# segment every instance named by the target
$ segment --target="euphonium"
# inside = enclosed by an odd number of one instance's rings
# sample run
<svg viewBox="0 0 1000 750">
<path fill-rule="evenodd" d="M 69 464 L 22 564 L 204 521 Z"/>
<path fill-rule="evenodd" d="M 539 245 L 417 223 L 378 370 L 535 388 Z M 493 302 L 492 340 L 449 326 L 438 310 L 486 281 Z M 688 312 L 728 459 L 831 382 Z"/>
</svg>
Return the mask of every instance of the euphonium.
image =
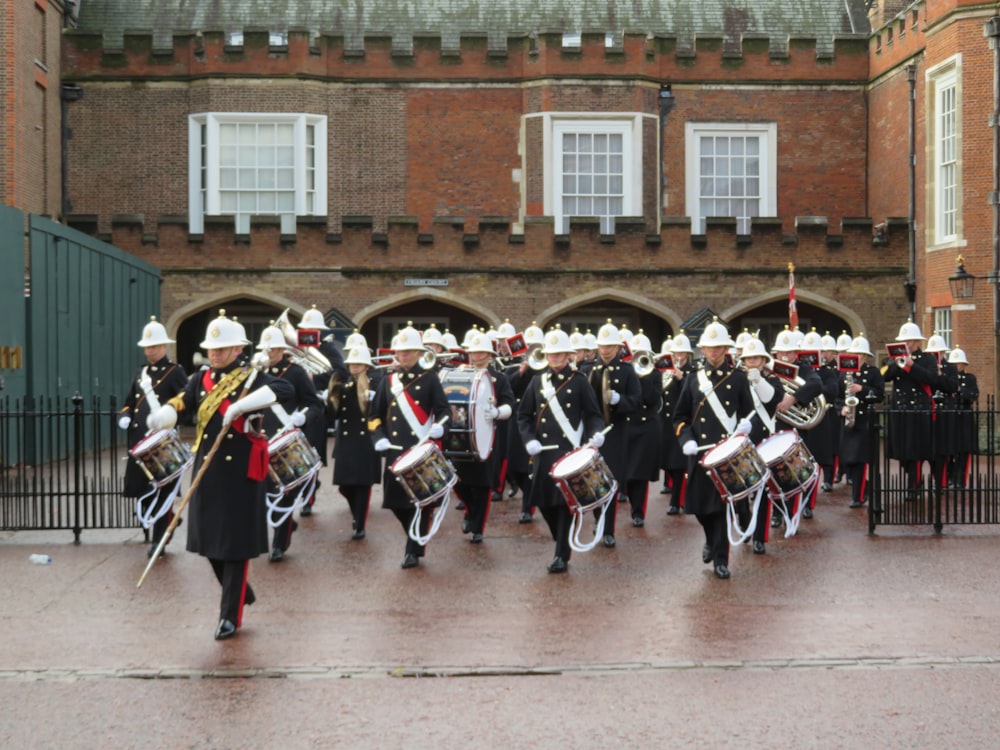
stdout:
<svg viewBox="0 0 1000 750">
<path fill-rule="evenodd" d="M 299 347 L 297 331 L 290 322 L 288 315 L 290 309 L 286 308 L 273 324 L 282 331 L 290 355 L 293 361 L 301 366 L 312 375 L 320 375 L 330 371 L 332 366 L 328 358 L 315 347 Z"/>
<path fill-rule="evenodd" d="M 644 377 L 650 374 L 656 369 L 655 362 L 649 354 L 643 352 L 634 356 L 632 362 L 633 367 L 638 377 Z"/>
<path fill-rule="evenodd" d="M 826 398 L 821 394 L 806 405 L 795 404 L 786 412 L 776 412 L 775 416 L 790 425 L 799 429 L 808 430 L 816 426 L 824 417 L 827 407 Z M 793 379 L 780 377 L 785 393 L 793 396 L 798 389 L 805 385 L 805 381 L 797 376 Z"/>
<path fill-rule="evenodd" d="M 527 361 L 530 368 L 535 371 L 540 371 L 545 369 L 548 365 L 547 358 L 542 348 L 535 348 L 529 353 Z"/>
<path fill-rule="evenodd" d="M 851 394 L 849 390 L 853 383 L 853 376 L 849 371 L 845 376 L 845 392 L 846 394 L 844 404 L 847 409 L 847 414 L 844 415 L 844 426 L 849 429 L 854 427 L 856 419 L 856 412 L 859 400 L 855 395 Z"/>
</svg>

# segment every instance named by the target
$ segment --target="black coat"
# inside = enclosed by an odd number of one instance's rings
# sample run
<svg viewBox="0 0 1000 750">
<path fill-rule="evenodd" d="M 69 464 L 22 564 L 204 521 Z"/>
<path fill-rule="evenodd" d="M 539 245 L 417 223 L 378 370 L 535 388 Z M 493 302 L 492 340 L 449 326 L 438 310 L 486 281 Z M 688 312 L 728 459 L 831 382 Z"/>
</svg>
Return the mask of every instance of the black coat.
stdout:
<svg viewBox="0 0 1000 750">
<path fill-rule="evenodd" d="M 953 377 L 957 388 L 954 393 L 944 394 L 939 405 L 939 418 L 942 423 L 942 431 L 947 433 L 946 455 L 956 455 L 976 452 L 978 448 L 978 431 L 975 410 L 979 395 L 977 379 L 973 373 L 966 371 L 960 372 L 955 368 Z"/>
<path fill-rule="evenodd" d="M 292 386 L 293 390 L 292 396 L 279 402 L 289 415 L 296 410 L 305 409 L 305 422 L 301 429 L 312 446 L 320 452 L 326 440 L 320 435 L 325 433 L 324 405 L 319 398 L 312 377 L 300 365 L 296 364 L 286 355 L 275 365 L 265 369 L 266 374 L 284 380 Z M 269 437 L 273 437 L 284 428 L 279 418 L 269 409 L 265 412 L 264 429 Z"/>
<path fill-rule="evenodd" d="M 651 373 L 639 379 L 641 399 L 639 409 L 628 418 L 627 473 L 627 481 L 656 481 L 659 476 L 661 450 L 661 424 L 659 416 L 662 403 L 662 373 L 655 369 Z"/>
<path fill-rule="evenodd" d="M 718 368 L 711 368 L 705 361 L 685 378 L 674 415 L 675 432 L 682 447 L 688 440 L 693 440 L 701 447 L 718 443 L 729 436 L 725 426 L 721 423 L 699 389 L 698 371 L 705 372 L 726 414 L 733 416 L 737 422 L 748 415 L 753 408 L 753 404 L 746 373 L 724 361 Z M 699 464 L 703 451 L 697 456 L 689 457 L 689 476 L 685 499 L 685 513 L 703 515 L 724 512 L 725 504 L 705 468 Z"/>
<path fill-rule="evenodd" d="M 936 450 L 933 423 L 937 407 L 933 398 L 934 391 L 953 392 L 957 389 L 957 383 L 949 384 L 940 377 L 936 355 L 917 350 L 911 354 L 912 364 L 909 369 L 904 369 L 894 360 L 890 360 L 881 370 L 884 380 L 894 384 L 890 404 L 892 411 L 888 422 L 887 455 L 891 458 L 908 461 L 929 460 L 941 451 Z"/>
<path fill-rule="evenodd" d="M 352 375 L 344 385 L 336 414 L 337 428 L 333 452 L 333 483 L 337 485 L 358 486 L 371 486 L 377 483 L 381 475 L 381 456 L 375 451 L 368 429 L 368 401 L 367 391 L 377 391 L 382 378 L 379 370 L 369 370 L 370 379 L 365 393 L 359 395 L 357 378 Z M 363 399 L 365 408 L 360 405 Z"/>
<path fill-rule="evenodd" d="M 127 446 L 130 450 L 147 435 L 146 419 L 151 411 L 140 382 L 144 372 L 148 373 L 152 385 L 152 389 L 161 405 L 185 389 L 188 381 L 187 376 L 182 366 L 165 357 L 151 365 L 140 367 L 136 372 L 119 416 L 129 416 L 131 421 L 127 429 Z M 150 481 L 135 459 L 130 458 L 126 466 L 123 494 L 127 497 L 140 497 L 150 490 Z"/>
<path fill-rule="evenodd" d="M 248 420 L 245 416 L 236 420 L 223 437 L 220 446 L 193 493 L 188 510 L 187 550 L 212 559 L 238 561 L 256 557 L 269 550 L 265 498 L 266 481 L 248 476 L 252 451 L 263 450 L 265 462 L 267 454 L 267 439 L 262 435 L 254 440 L 254 433 L 244 432 L 240 427 Z M 208 393 L 204 380 L 206 376 L 214 383 L 227 373 L 248 365 L 238 361 L 223 370 L 208 370 L 200 377 L 191 378 L 184 392 L 171 401 L 175 408 L 197 415 L 198 408 Z M 245 384 L 231 389 L 223 405 L 211 415 L 195 451 L 194 477 L 198 475 L 207 456 L 223 428 L 224 409 L 243 394 Z M 259 372 L 251 384 L 250 393 L 266 386 L 270 387 L 280 402 L 293 398 L 293 389 L 290 383 Z"/>
<path fill-rule="evenodd" d="M 524 447 L 524 443 L 516 426 L 508 429 L 507 456 L 509 472 L 525 474 L 530 473 L 530 461 Z M 514 414 L 515 419 L 523 396 L 537 372 L 525 364 L 511 366 L 505 371 L 515 399 Z"/>
<path fill-rule="evenodd" d="M 403 400 L 408 392 L 417 408 L 436 422 L 451 415 L 451 409 L 437 374 L 432 370 L 423 370 L 416 366 L 408 371 L 398 367 L 389 375 L 383 378 L 369 407 L 369 430 L 373 445 L 382 438 L 387 438 L 394 445 L 401 446 L 401 449 L 391 448 L 384 453 L 385 466 L 383 477 L 383 508 L 405 510 L 413 507 L 412 502 L 391 471 L 392 464 L 405 450 L 414 446 L 419 440 L 402 413 L 391 389 L 394 380 L 399 378 L 405 390 L 398 397 Z M 447 420 L 443 425 L 445 438 L 448 432 L 449 425 Z"/>
<path fill-rule="evenodd" d="M 629 444 L 629 420 L 631 416 L 638 414 L 642 403 L 642 391 L 638 377 L 630 363 L 623 362 L 619 354 L 606 365 L 600 358 L 595 361 L 587 377 L 594 391 L 599 407 L 605 410 L 609 418 L 605 418 L 605 422 L 613 427 L 606 437 L 600 452 L 617 480 L 620 488 L 623 492 L 628 478 L 627 456 Z M 603 406 L 605 394 L 602 390 L 605 379 L 607 389 L 618 393 L 620 398 L 617 404 Z"/>
<path fill-rule="evenodd" d="M 661 410 L 661 467 L 668 471 L 675 471 L 686 470 L 688 463 L 688 458 L 683 454 L 674 429 L 673 418 L 675 408 L 679 398 L 684 381 L 694 369 L 693 363 L 689 362 L 679 369 L 685 374 L 680 378 L 670 378 L 666 387 L 662 389 L 663 403 Z"/>
<path fill-rule="evenodd" d="M 557 507 L 566 502 L 548 473 L 554 463 L 575 448 L 555 419 L 542 393 L 542 375 L 548 372 L 559 403 L 572 428 L 583 426 L 581 444 L 585 443 L 596 433 L 604 428 L 604 422 L 597 399 L 585 376 L 568 366 L 555 373 L 549 368 L 536 375 L 523 396 L 517 413 L 518 431 L 524 444 L 537 439 L 543 446 L 556 445 L 555 449 L 543 451 L 531 459 L 530 505 L 542 508 Z"/>
<path fill-rule="evenodd" d="M 832 465 L 835 461 L 837 438 L 835 434 L 840 430 L 839 410 L 836 405 L 842 394 L 837 370 L 822 366 L 812 371 L 821 380 L 821 392 L 825 399 L 828 407 L 819 423 L 811 429 L 800 431 L 804 442 L 816 460 L 821 465 Z M 799 374 L 802 376 L 802 367 Z"/>
<path fill-rule="evenodd" d="M 862 385 L 862 390 L 856 394 L 859 402 L 855 410 L 855 424 L 849 429 L 841 416 L 840 459 L 842 465 L 869 463 L 875 459 L 870 433 L 871 427 L 871 420 L 875 418 L 875 404 L 883 402 L 885 388 L 882 376 L 877 368 L 869 364 L 863 364 L 859 373 L 852 375 L 853 383 Z M 846 388 L 845 374 L 841 374 L 841 391 Z"/>
</svg>

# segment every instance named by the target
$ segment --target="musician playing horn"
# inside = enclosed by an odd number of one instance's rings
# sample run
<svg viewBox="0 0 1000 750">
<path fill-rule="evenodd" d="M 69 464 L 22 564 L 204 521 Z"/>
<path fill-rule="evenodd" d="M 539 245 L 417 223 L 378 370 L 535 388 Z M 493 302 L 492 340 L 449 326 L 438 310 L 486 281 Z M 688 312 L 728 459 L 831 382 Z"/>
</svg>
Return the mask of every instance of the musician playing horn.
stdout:
<svg viewBox="0 0 1000 750">
<path fill-rule="evenodd" d="M 588 440 L 595 448 L 600 448 L 604 441 L 601 432 L 605 424 L 596 397 L 585 376 L 569 367 L 569 359 L 574 350 L 567 334 L 561 330 L 550 330 L 544 337 L 544 350 L 549 365 L 531 380 L 521 400 L 518 410 L 518 429 L 527 453 L 531 456 L 530 507 L 537 507 L 546 521 L 555 544 L 555 556 L 547 569 L 551 574 L 566 573 L 571 550 L 569 543 L 571 512 L 549 473 L 556 461 Z"/>
<path fill-rule="evenodd" d="M 844 418 L 847 414 L 848 406 L 843 406 L 840 413 L 841 423 L 840 460 L 848 482 L 851 486 L 851 508 L 860 508 L 864 504 L 869 465 L 875 458 L 872 442 L 870 438 L 870 426 L 876 405 L 884 400 L 884 381 L 880 372 L 871 362 L 873 356 L 867 339 L 861 333 L 844 353 L 857 356 L 858 372 L 852 373 L 849 385 L 845 373 L 841 373 L 840 380 L 842 390 L 846 395 L 858 399 L 854 409 L 853 424 L 844 424 Z"/>
<path fill-rule="evenodd" d="M 661 429 L 659 419 L 659 411 L 662 401 L 662 373 L 655 367 L 650 367 L 649 372 L 638 376 L 640 391 L 639 405 L 635 413 L 627 417 L 628 427 L 626 456 L 627 476 L 626 493 L 630 501 L 632 524 L 636 527 L 643 527 L 645 523 L 649 484 L 658 480 L 661 451 Z M 644 355 L 652 360 L 652 344 L 641 329 L 632 337 L 631 346 L 634 357 Z"/>
<path fill-rule="evenodd" d="M 405 451 L 424 439 L 441 440 L 447 433 L 450 407 L 440 381 L 434 369 L 424 369 L 419 366 L 420 357 L 427 351 L 417 330 L 410 324 L 397 333 L 392 343 L 398 365 L 380 383 L 368 411 L 368 428 L 376 451 L 385 456 L 385 469 L 383 475 L 383 507 L 392 511 L 402 526 L 407 538 L 402 568 L 415 568 L 425 553 L 425 547 L 410 537 L 409 529 L 418 510 L 390 470 L 394 461 Z M 420 535 L 427 535 L 432 513 L 424 512 L 421 517 Z"/>
<path fill-rule="evenodd" d="M 255 423 L 259 412 L 277 401 L 293 398 L 293 388 L 287 382 L 253 370 L 243 357 L 244 346 L 249 345 L 243 325 L 219 312 L 220 316 L 209 323 L 205 338 L 200 346 L 207 351 L 210 367 L 189 381 L 185 390 L 150 415 L 147 422 L 150 429 L 170 429 L 176 424 L 178 411 L 192 413 L 196 419 L 195 460 L 194 470 L 197 474 L 220 433 L 227 431 L 218 449 L 191 497 L 188 524 L 187 550 L 207 557 L 221 586 L 220 619 L 214 635 L 217 640 L 232 638 L 242 623 L 243 605 L 255 602 L 255 595 L 247 581 L 249 560 L 267 552 L 268 542 L 265 495 L 268 464 L 268 442 Z"/>
<path fill-rule="evenodd" d="M 673 360 L 673 368 L 662 373 L 663 406 L 661 411 L 663 423 L 662 428 L 662 467 L 664 471 L 664 485 L 663 494 L 671 494 L 666 515 L 678 515 L 684 503 L 684 497 L 688 459 L 683 453 L 673 427 L 673 413 L 685 378 L 694 368 L 691 358 L 694 353 L 687 335 L 682 328 L 676 337 L 664 341 L 661 350 L 661 354 L 670 354 Z"/>
<path fill-rule="evenodd" d="M 151 409 L 143 384 L 143 379 L 148 377 L 148 384 L 160 405 L 183 390 L 187 383 L 187 376 L 182 366 L 167 358 L 167 345 L 176 342 L 168 337 L 165 327 L 153 316 L 144 328 L 138 346 L 142 348 L 147 361 L 136 373 L 118 418 L 119 428 L 127 430 L 127 448 L 132 449 L 146 434 L 146 421 Z M 149 481 L 138 462 L 130 459 L 125 470 L 123 496 L 130 498 L 141 498 L 149 492 Z M 173 516 L 173 511 L 169 509 L 154 521 L 152 527 L 152 543 L 146 555 L 152 557 Z M 146 509 L 156 506 L 159 502 L 168 500 L 179 478 L 162 486 L 144 504 Z"/>
<path fill-rule="evenodd" d="M 518 523 L 524 524 L 531 523 L 534 518 L 534 508 L 531 503 L 530 480 L 530 458 L 525 451 L 524 443 L 516 427 L 509 430 L 507 447 L 508 475 L 512 484 L 521 491 L 521 510 Z M 524 361 L 511 365 L 505 371 L 516 400 L 515 412 L 537 371 L 530 366 L 527 356 Z M 524 338 L 530 352 L 540 349 L 544 346 L 545 332 L 533 321 L 531 325 L 525 328 Z"/>
<path fill-rule="evenodd" d="M 736 346 L 724 325 L 715 320 L 705 328 L 697 344 L 705 360 L 685 379 L 674 414 L 674 428 L 685 455 L 689 456 L 688 485 L 685 497 L 685 513 L 695 515 L 704 530 L 705 543 L 702 549 L 702 562 L 713 565 L 715 575 L 722 580 L 730 578 L 726 509 L 724 501 L 707 472 L 698 462 L 699 451 L 737 433 L 748 434 L 751 428 L 750 422 L 742 418 L 754 408 L 746 373 L 733 367 L 726 357 L 728 347 Z"/>
</svg>

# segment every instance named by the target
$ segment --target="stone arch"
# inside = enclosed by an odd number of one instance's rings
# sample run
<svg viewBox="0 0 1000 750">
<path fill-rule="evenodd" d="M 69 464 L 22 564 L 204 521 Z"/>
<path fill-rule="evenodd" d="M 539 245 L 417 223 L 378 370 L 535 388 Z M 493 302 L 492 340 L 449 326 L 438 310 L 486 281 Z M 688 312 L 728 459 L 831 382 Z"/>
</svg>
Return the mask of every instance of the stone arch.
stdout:
<svg viewBox="0 0 1000 750">
<path fill-rule="evenodd" d="M 633 291 L 627 291 L 609 287 L 579 294 L 561 301 L 540 312 L 536 318 L 540 326 L 544 327 L 555 318 L 572 310 L 592 303 L 610 300 L 622 303 L 645 310 L 659 316 L 668 323 L 673 331 L 677 331 L 683 321 L 682 317 L 670 308 L 646 297 L 639 296 Z"/>
<path fill-rule="evenodd" d="M 356 311 L 352 317 L 356 325 L 359 329 L 373 318 L 402 304 L 427 300 L 432 300 L 458 308 L 475 315 L 486 319 L 494 328 L 502 322 L 501 318 L 494 312 L 484 307 L 482 300 L 471 300 L 456 294 L 433 288 L 420 288 L 406 291 L 381 299 Z"/>
<path fill-rule="evenodd" d="M 280 295 L 270 294 L 266 295 L 255 293 L 252 289 L 224 291 L 211 295 L 206 295 L 195 301 L 181 307 L 172 313 L 164 323 L 171 338 L 176 338 L 181 324 L 191 316 L 213 307 L 224 307 L 226 302 L 233 299 L 249 299 L 270 306 L 282 308 L 288 308 L 299 317 L 309 308 L 301 304 Z"/>
<path fill-rule="evenodd" d="M 796 289 L 796 301 L 805 302 L 836 314 L 846 321 L 854 335 L 869 329 L 865 325 L 861 317 L 852 309 L 826 296 L 809 291 Z M 747 299 L 742 300 L 730 307 L 720 311 L 720 318 L 724 320 L 734 320 L 758 307 L 788 298 L 788 289 L 779 289 L 770 292 L 766 292 Z"/>
</svg>

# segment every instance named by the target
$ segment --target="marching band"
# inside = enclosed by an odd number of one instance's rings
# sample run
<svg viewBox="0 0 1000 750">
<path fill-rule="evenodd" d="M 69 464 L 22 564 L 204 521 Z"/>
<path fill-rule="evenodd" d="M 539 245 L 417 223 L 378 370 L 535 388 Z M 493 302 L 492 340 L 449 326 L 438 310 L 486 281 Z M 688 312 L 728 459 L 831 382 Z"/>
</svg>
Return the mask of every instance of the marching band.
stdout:
<svg viewBox="0 0 1000 750">
<path fill-rule="evenodd" d="M 327 335 L 325 354 L 318 341 L 303 346 L 286 312 L 262 333 L 253 361 L 244 360 L 245 331 L 221 311 L 201 342 L 211 366 L 189 380 L 166 356 L 167 331 L 153 319 L 139 341 L 150 362 L 138 372 L 118 424 L 129 431 L 130 464 L 125 493 L 138 498 L 137 515 L 148 520 L 149 497 L 167 498 L 165 511 L 156 517 L 147 575 L 190 500 L 187 549 L 207 557 L 223 589 L 216 639 L 232 638 L 241 624 L 243 606 L 256 598 L 247 581 L 247 561 L 267 551 L 267 526 L 274 528 L 269 560 L 281 561 L 297 525 L 294 514 L 309 515 L 326 452 L 326 424 L 333 426 L 333 481 L 350 509 L 353 541 L 365 540 L 372 487 L 381 480 L 383 507 L 394 512 L 406 536 L 401 568 L 418 568 L 454 497 L 470 542 L 481 545 L 492 502 L 521 493 L 520 523 L 532 523 L 537 508 L 555 544 L 548 572 L 567 573 L 572 552 L 615 547 L 617 505 L 628 504 L 634 528 L 647 524 L 649 484 L 662 478 L 668 516 L 694 515 L 705 533 L 701 557 L 718 579 L 729 579 L 731 546 L 751 542 L 753 554 L 765 554 L 770 529 L 784 526 L 786 538 L 814 513 L 817 488 L 828 492 L 843 476 L 851 488 L 850 508 L 864 507 L 869 467 L 874 458 L 869 436 L 873 411 L 891 382 L 896 424 L 890 423 L 888 453 L 905 471 L 912 496 L 919 492 L 924 461 L 942 486 L 965 484 L 975 437 L 965 416 L 979 395 L 962 349 L 947 350 L 940 335 L 927 341 L 913 322 L 904 323 L 880 372 L 866 336 L 804 334 L 786 326 L 769 352 L 757 335 L 744 330 L 734 341 L 718 319 L 706 325 L 697 342 L 698 359 L 684 330 L 663 342 L 658 355 L 646 335 L 608 321 L 596 333 L 542 329 L 534 322 L 520 334 L 508 320 L 494 330 L 470 329 L 460 345 L 449 331 L 405 325 L 378 357 L 358 330 L 347 338 L 344 358 Z M 188 450 L 174 430 L 179 411 L 194 415 L 196 444 Z M 179 508 L 172 508 L 185 469 L 193 463 L 197 472 Z M 329 330 L 315 307 L 305 315 L 297 330 Z"/>
</svg>

